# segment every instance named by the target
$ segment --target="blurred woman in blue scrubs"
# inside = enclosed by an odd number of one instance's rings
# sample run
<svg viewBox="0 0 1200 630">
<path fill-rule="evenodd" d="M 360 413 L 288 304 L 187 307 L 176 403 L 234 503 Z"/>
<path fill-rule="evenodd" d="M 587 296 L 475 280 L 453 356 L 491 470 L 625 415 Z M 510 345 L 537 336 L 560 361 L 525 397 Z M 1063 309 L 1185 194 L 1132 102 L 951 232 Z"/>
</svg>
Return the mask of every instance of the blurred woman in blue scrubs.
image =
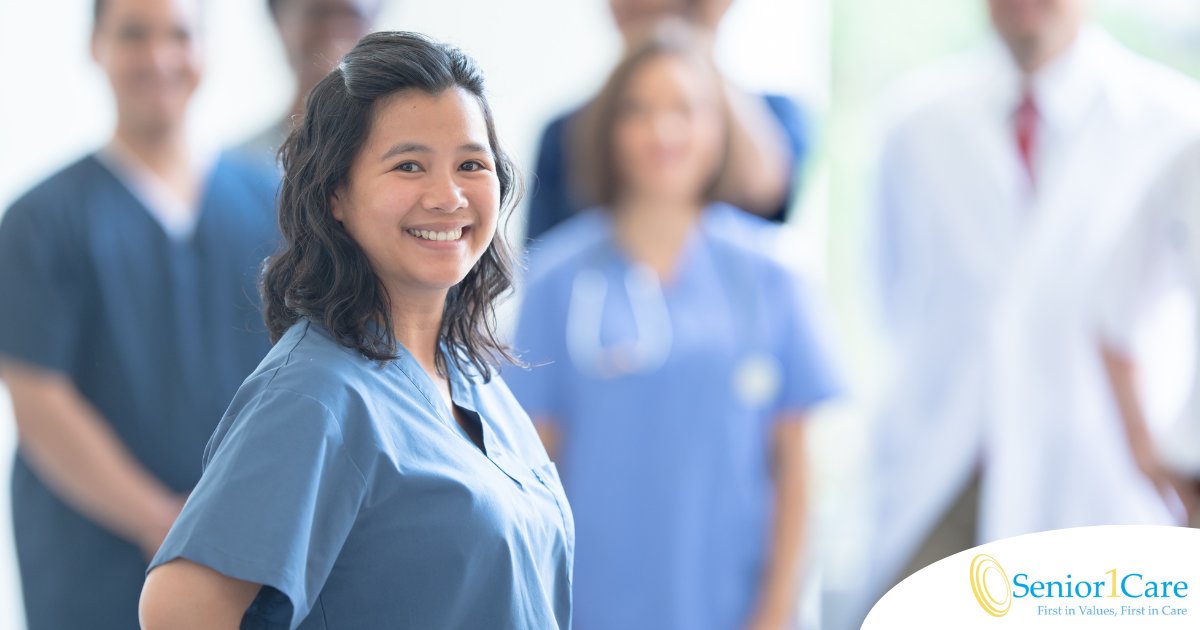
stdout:
<svg viewBox="0 0 1200 630">
<path fill-rule="evenodd" d="M 516 630 L 570 627 L 573 523 L 557 474 L 528 418 L 494 371 L 508 350 L 495 338 L 493 305 L 510 286 L 510 253 L 496 229 L 501 212 L 515 202 L 513 165 L 499 148 L 479 69 L 464 53 L 409 33 L 378 33 L 365 37 L 311 93 L 302 122 L 284 144 L 280 220 L 286 246 L 269 261 L 263 287 L 267 323 L 276 345 L 239 391 L 206 450 L 204 475 L 152 564 L 141 606 L 143 628 L 467 628 Z"/>
<path fill-rule="evenodd" d="M 578 525 L 574 622 L 578 629 L 762 629 L 787 627 L 793 620 L 805 522 L 804 419 L 811 408 L 835 393 L 835 384 L 797 277 L 767 253 L 777 229 L 768 222 L 711 199 L 725 164 L 728 132 L 719 76 L 701 39 L 680 22 L 658 24 L 615 70 L 595 104 L 581 114 L 592 132 L 579 156 L 591 190 L 603 205 L 566 221 L 535 246 L 514 346 L 534 368 L 508 372 L 509 381 L 559 462 Z"/>
<path fill-rule="evenodd" d="M 147 566 L 200 474 L 199 458 L 222 413 L 240 384 L 270 349 L 255 290 L 259 267 L 277 243 L 273 213 L 274 177 L 270 169 L 253 169 L 230 155 L 205 150 L 186 137 L 186 109 L 202 75 L 198 3 L 188 0 L 96 0 L 90 50 L 113 92 L 117 124 L 108 143 L 37 184 L 6 210 L 0 232 L 0 370 L 12 396 L 20 443 L 12 474 L 13 527 L 28 630 L 80 628 L 126 630 L 137 626 L 137 605 Z"/>
</svg>

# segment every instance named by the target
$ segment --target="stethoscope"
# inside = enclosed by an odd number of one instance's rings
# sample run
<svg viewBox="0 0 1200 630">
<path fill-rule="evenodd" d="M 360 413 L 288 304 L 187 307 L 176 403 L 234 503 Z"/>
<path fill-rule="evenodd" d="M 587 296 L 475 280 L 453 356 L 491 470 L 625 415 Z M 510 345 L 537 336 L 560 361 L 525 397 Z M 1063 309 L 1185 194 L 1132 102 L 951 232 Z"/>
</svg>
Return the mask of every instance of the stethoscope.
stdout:
<svg viewBox="0 0 1200 630">
<path fill-rule="evenodd" d="M 585 266 L 573 277 L 566 317 L 566 349 L 571 362 L 580 372 L 605 380 L 657 371 L 668 361 L 674 341 L 674 332 L 667 297 L 656 272 L 643 263 L 628 263 L 625 270 L 623 286 L 626 292 L 634 326 L 634 338 L 630 341 L 606 346 L 601 337 L 603 315 L 608 299 L 609 281 L 599 264 Z M 782 385 L 782 366 L 770 352 L 766 338 L 767 326 L 756 289 L 762 282 L 735 260 L 717 263 L 721 282 L 734 310 L 744 309 L 745 319 L 733 318 L 744 323 L 745 343 L 739 344 L 742 354 L 732 372 L 731 391 L 747 406 L 758 408 L 775 399 Z M 709 239 L 702 216 L 698 228 L 700 238 Z M 607 249 L 601 245 L 594 257 Z"/>
</svg>

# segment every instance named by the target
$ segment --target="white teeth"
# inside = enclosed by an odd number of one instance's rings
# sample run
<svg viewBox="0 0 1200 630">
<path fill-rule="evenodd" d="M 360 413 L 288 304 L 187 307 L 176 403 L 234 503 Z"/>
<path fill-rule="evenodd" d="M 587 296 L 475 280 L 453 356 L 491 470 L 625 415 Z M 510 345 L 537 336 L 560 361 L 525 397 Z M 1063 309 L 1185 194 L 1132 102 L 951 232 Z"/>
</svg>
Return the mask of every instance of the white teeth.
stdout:
<svg viewBox="0 0 1200 630">
<path fill-rule="evenodd" d="M 443 232 L 439 232 L 427 230 L 419 230 L 411 229 L 407 230 L 410 234 L 422 239 L 434 241 L 450 241 L 459 240 L 462 235 L 463 228 L 459 228 L 452 230 Z"/>
</svg>

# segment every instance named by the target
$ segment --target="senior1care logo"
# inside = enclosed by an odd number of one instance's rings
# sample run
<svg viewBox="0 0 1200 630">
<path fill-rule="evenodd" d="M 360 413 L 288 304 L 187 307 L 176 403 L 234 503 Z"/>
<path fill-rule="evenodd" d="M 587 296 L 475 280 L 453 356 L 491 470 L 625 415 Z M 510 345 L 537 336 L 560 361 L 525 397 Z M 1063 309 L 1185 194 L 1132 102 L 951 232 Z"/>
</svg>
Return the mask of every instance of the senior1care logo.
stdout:
<svg viewBox="0 0 1200 630">
<path fill-rule="evenodd" d="M 1189 583 L 1182 579 L 1149 579 L 1141 572 L 1121 572 L 1115 568 L 1106 571 L 1102 579 L 1091 580 L 1067 574 L 1063 579 L 1034 579 L 1027 573 L 1015 573 L 1011 581 L 998 560 L 987 554 L 975 554 L 970 566 L 970 583 L 975 600 L 983 611 L 994 617 L 1003 617 L 1010 611 L 1015 600 L 1037 601 L 1036 614 L 1043 616 L 1119 616 L 1123 617 L 1186 616 L 1189 611 L 1183 604 L 1188 597 Z M 1124 600 L 1119 605 L 1111 600 Z"/>
<path fill-rule="evenodd" d="M 1200 531 L 1186 528 L 1142 526 L 1114 526 L 1067 529 L 1026 535 L 994 542 L 951 556 L 915 573 L 887 592 L 870 611 L 862 630 L 901 628 L 1077 628 L 1147 629 L 1200 628 L 1200 606 L 1196 606 L 1197 590 L 1200 586 Z"/>
</svg>

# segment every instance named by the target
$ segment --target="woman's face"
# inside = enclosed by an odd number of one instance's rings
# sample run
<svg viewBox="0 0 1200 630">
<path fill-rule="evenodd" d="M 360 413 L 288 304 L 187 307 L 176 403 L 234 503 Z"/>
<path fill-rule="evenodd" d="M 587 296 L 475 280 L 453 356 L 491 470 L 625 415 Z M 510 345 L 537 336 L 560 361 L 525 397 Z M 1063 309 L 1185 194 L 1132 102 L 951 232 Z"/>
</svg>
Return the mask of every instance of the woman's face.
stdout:
<svg viewBox="0 0 1200 630">
<path fill-rule="evenodd" d="M 718 86 L 712 74 L 704 71 L 693 62 L 675 55 L 663 54 L 649 59 L 633 71 L 619 100 L 614 128 L 614 159 L 624 198 L 658 199 L 674 202 L 692 202 L 702 197 L 719 165 L 723 148 L 725 132 Z"/>
<path fill-rule="evenodd" d="M 490 147 L 485 117 L 478 99 L 462 88 L 452 88 L 434 96 L 417 90 L 404 91 L 377 102 L 369 135 L 350 169 L 348 181 L 332 198 L 332 213 L 363 250 L 376 274 L 381 278 L 393 298 L 429 291 L 442 293 L 463 280 L 489 246 L 496 230 L 501 195 L 496 160 Z"/>
<path fill-rule="evenodd" d="M 202 64 L 196 33 L 198 18 L 197 2 L 189 0 L 108 0 L 93 33 L 92 44 L 93 56 L 107 76 L 113 90 L 119 114 L 129 123 L 142 128 L 157 129 L 182 125 L 185 118 L 187 106 L 200 80 Z"/>
</svg>

